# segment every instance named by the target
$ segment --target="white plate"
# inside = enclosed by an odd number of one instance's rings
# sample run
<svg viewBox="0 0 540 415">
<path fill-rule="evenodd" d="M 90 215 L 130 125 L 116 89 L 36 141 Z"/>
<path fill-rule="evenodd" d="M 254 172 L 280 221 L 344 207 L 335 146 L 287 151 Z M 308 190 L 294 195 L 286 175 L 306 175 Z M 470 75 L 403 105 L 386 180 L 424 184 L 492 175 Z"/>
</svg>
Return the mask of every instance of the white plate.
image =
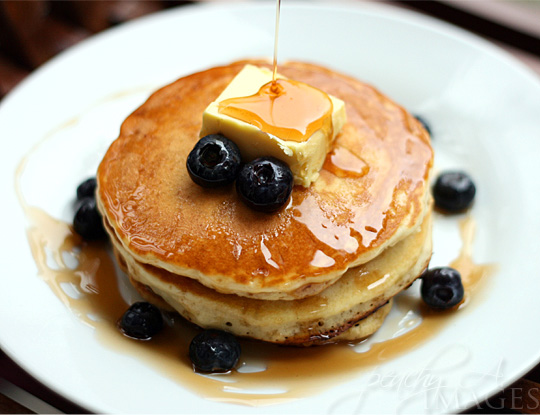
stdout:
<svg viewBox="0 0 540 415">
<path fill-rule="evenodd" d="M 278 58 L 317 62 L 370 82 L 415 113 L 423 114 L 432 124 L 437 168 L 460 167 L 475 177 L 479 193 L 472 213 L 479 227 L 474 248 L 476 262 L 496 262 L 500 269 L 491 279 L 477 305 L 453 320 L 431 341 L 342 385 L 328 385 L 326 392 L 285 404 L 260 408 L 256 411 L 270 413 L 375 412 L 452 412 L 472 406 L 524 374 L 540 359 L 540 336 L 535 324 L 540 311 L 538 297 L 540 261 L 538 231 L 540 128 L 540 84 L 535 76 L 505 53 L 468 33 L 425 17 L 392 8 L 360 4 L 283 4 Z M 59 56 L 27 78 L 0 106 L 1 172 L 3 222 L 1 243 L 2 269 L 0 296 L 0 340 L 2 349 L 39 380 L 77 404 L 96 412 L 126 412 L 249 413 L 254 409 L 201 399 L 143 363 L 110 350 L 95 340 L 92 331 L 65 308 L 37 274 L 25 232 L 26 220 L 14 192 L 14 176 L 20 161 L 36 143 L 43 143 L 34 155 L 22 187 L 26 201 L 67 222 L 71 219 L 69 202 L 79 181 L 94 172 L 102 155 L 117 133 L 121 120 L 159 86 L 191 72 L 246 57 L 270 56 L 273 50 L 274 4 L 224 4 L 217 6 L 186 7 L 157 14 L 100 34 Z M 448 220 L 439 221 L 436 228 L 434 264 L 444 264 L 455 256 L 458 245 Z"/>
</svg>

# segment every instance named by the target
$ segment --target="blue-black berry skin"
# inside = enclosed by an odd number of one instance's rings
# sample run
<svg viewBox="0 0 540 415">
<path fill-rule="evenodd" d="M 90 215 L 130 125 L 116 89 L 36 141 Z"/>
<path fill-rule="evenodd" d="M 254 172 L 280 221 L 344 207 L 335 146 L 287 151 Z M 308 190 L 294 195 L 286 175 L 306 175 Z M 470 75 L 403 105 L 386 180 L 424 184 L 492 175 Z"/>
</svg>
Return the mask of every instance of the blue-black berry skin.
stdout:
<svg viewBox="0 0 540 415">
<path fill-rule="evenodd" d="M 122 332 L 127 336 L 135 339 L 144 340 L 150 339 L 162 330 L 163 326 L 163 319 L 160 310 L 155 306 L 147 302 L 140 301 L 132 304 L 119 320 L 119 326 Z"/>
<path fill-rule="evenodd" d="M 236 182 L 236 189 L 239 196 L 244 203 L 251 208 L 258 211 L 269 212 L 274 212 L 278 210 L 287 203 L 293 188 L 294 181 L 292 172 L 287 164 L 273 157 L 262 157 L 245 164 L 241 170 Z"/>
<path fill-rule="evenodd" d="M 428 133 L 430 136 L 431 138 L 432 132 L 430 125 L 426 120 L 425 118 L 419 115 L 414 115 L 414 116 L 420 123 Z"/>
<path fill-rule="evenodd" d="M 97 181 L 95 177 L 91 177 L 82 182 L 77 188 L 76 192 L 77 198 L 77 200 L 81 200 L 86 197 L 95 197 L 95 192 L 97 185 Z"/>
<path fill-rule="evenodd" d="M 213 329 L 203 331 L 193 338 L 189 348 L 189 357 L 196 371 L 203 372 L 227 372 L 235 367 L 239 359 L 241 352 L 241 347 L 235 336 L 227 332 Z"/>
<path fill-rule="evenodd" d="M 78 202 L 76 212 L 74 216 L 73 225 L 74 231 L 87 241 L 100 240 L 105 239 L 106 235 L 101 215 L 97 209 L 95 197 L 85 197 Z"/>
<path fill-rule="evenodd" d="M 454 307 L 462 301 L 464 296 L 464 288 L 462 282 L 460 273 L 456 269 L 449 267 L 432 268 L 422 275 L 421 296 L 425 303 L 432 308 L 441 310 L 445 310 Z"/>
<path fill-rule="evenodd" d="M 472 179 L 466 173 L 459 171 L 447 171 L 439 175 L 435 182 L 432 192 L 435 204 L 438 208 L 451 213 L 456 213 L 461 212 L 469 208 L 473 203 L 476 193 L 476 187 Z"/>
<path fill-rule="evenodd" d="M 232 183 L 238 175 L 241 165 L 241 154 L 236 144 L 227 138 L 220 134 L 211 134 L 200 139 L 188 156 L 186 165 L 189 175 L 194 182 L 203 187 L 217 187 L 226 185 Z"/>
</svg>

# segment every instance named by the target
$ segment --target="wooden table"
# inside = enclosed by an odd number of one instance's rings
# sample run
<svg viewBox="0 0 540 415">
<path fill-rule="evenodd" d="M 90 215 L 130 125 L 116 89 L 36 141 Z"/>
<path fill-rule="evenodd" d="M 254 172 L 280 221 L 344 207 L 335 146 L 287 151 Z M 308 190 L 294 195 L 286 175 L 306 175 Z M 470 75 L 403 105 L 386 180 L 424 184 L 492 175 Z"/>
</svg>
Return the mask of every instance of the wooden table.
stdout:
<svg viewBox="0 0 540 415">
<path fill-rule="evenodd" d="M 56 54 L 86 38 L 109 27 L 161 9 L 179 6 L 191 2 L 183 1 L 85 1 L 0 1 L 0 99 L 30 73 Z M 415 10 L 454 23 L 489 39 L 508 51 L 540 76 L 540 5 L 540 1 L 523 1 L 477 0 L 473 1 L 383 1 L 391 5 Z M 85 409 L 77 406 L 39 383 L 12 361 L 0 349 L 0 413 L 88 413 Z M 540 364 L 522 378 L 509 387 L 467 412 L 479 414 L 492 413 L 540 413 Z"/>
</svg>

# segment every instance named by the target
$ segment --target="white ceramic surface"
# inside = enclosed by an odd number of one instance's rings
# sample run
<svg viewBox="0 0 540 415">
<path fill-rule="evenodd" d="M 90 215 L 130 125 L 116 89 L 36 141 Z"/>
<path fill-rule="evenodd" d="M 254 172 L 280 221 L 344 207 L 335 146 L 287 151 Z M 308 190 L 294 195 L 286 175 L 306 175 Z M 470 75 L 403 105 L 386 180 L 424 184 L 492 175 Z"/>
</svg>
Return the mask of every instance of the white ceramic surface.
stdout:
<svg viewBox="0 0 540 415">
<path fill-rule="evenodd" d="M 472 213 L 479 228 L 474 246 L 475 261 L 497 263 L 500 270 L 492 276 L 476 304 L 446 326 L 436 337 L 409 353 L 359 375 L 351 382 L 329 386 L 325 393 L 280 405 L 257 408 L 221 404 L 200 398 L 142 362 L 109 349 L 95 339 L 93 332 L 65 307 L 38 276 L 25 233 L 27 223 L 15 194 L 15 172 L 24 156 L 32 150 L 20 185 L 27 203 L 41 208 L 58 219 L 71 220 L 71 203 L 77 183 L 94 172 L 105 150 L 117 134 L 121 121 L 157 87 L 197 70 L 247 57 L 270 56 L 273 50 L 274 4 L 226 4 L 180 8 L 144 18 L 100 34 L 56 57 L 25 80 L 0 105 L 2 218 L 0 297 L 0 343 L 3 350 L 43 383 L 82 406 L 97 412 L 168 413 L 333 413 L 451 412 L 470 407 L 519 377 L 540 360 L 540 335 L 537 328 L 540 257 L 538 234 L 540 227 L 539 203 L 540 105 L 540 82 L 532 73 L 494 46 L 454 27 L 402 10 L 358 3 L 340 4 L 329 2 L 283 4 L 278 58 L 317 62 L 370 82 L 415 113 L 424 116 L 432 124 L 437 170 L 454 167 L 466 169 L 476 181 L 478 193 Z M 445 264 L 456 256 L 459 245 L 454 218 L 437 218 L 433 264 Z"/>
</svg>

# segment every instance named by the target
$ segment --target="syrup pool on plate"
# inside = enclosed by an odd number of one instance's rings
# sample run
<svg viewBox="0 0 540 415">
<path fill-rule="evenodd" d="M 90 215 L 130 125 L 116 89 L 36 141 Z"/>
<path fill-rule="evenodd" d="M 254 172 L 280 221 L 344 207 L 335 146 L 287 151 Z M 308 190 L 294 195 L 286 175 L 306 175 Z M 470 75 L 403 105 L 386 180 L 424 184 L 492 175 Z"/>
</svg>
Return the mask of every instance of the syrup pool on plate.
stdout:
<svg viewBox="0 0 540 415">
<path fill-rule="evenodd" d="M 96 337 L 103 345 L 123 354 L 133 355 L 195 393 L 211 400 L 257 406 L 280 403 L 314 394 L 340 382 L 347 381 L 364 371 L 409 351 L 436 335 L 448 321 L 458 316 L 460 312 L 432 312 L 423 307 L 418 295 L 408 291 L 396 297 L 393 309 L 378 332 L 364 342 L 336 344 L 307 348 L 283 347 L 242 339 L 242 356 L 235 370 L 227 374 L 199 374 L 194 372 L 188 357 L 189 342 L 199 330 L 175 314 L 167 315 L 165 330 L 149 341 L 137 341 L 123 336 L 117 327 L 117 321 L 129 304 L 119 287 L 128 287 L 127 276 L 116 267 L 108 243 L 86 242 L 73 232 L 70 224 L 54 218 L 39 208 L 26 205 L 20 187 L 19 189 L 22 205 L 29 221 L 28 238 L 40 277 L 48 284 L 59 299 L 86 324 L 94 329 Z M 470 217 L 461 222 L 462 251 L 452 264 L 462 273 L 467 295 L 465 304 L 469 304 L 491 270 L 490 266 L 475 264 L 470 253 L 474 230 L 474 220 Z M 23 167 L 17 176 L 25 175 Z"/>
</svg>

